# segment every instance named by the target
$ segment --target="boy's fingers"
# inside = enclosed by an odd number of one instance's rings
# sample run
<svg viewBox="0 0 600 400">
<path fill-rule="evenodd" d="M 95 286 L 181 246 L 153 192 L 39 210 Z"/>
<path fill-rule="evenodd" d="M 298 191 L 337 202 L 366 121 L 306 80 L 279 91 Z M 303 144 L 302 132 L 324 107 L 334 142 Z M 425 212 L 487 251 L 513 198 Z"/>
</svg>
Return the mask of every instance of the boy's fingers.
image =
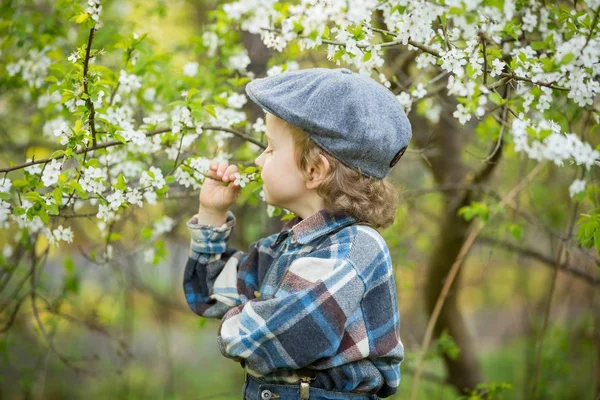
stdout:
<svg viewBox="0 0 600 400">
<path fill-rule="evenodd" d="M 229 165 L 225 171 L 223 177 L 224 179 L 228 180 L 232 180 L 232 175 L 237 172 L 237 166 L 235 165 Z"/>
<path fill-rule="evenodd" d="M 217 174 L 220 177 L 222 177 L 228 165 L 228 163 L 226 162 L 221 162 L 218 167 Z"/>
</svg>

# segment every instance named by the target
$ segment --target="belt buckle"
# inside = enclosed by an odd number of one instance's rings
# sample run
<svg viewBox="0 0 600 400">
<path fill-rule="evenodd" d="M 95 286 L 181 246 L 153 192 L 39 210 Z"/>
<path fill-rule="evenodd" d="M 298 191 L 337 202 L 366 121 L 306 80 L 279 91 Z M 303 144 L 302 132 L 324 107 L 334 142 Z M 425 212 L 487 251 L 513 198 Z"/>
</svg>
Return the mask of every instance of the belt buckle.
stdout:
<svg viewBox="0 0 600 400">
<path fill-rule="evenodd" d="M 306 377 L 300 377 L 300 400 L 308 400 L 309 398 L 310 382 L 316 378 Z"/>
</svg>

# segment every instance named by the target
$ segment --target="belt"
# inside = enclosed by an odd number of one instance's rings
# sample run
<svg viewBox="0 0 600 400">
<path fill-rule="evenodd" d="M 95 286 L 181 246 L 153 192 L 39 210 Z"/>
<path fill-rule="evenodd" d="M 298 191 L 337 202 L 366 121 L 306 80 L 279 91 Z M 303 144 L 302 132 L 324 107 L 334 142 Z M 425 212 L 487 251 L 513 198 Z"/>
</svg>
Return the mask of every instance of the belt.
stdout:
<svg viewBox="0 0 600 400">
<path fill-rule="evenodd" d="M 308 400 L 309 398 L 310 386 L 310 382 L 315 381 L 318 371 L 306 368 L 301 368 L 293 371 L 299 376 L 299 380 L 295 383 L 300 383 L 300 400 Z M 241 360 L 240 363 L 244 369 L 245 366 L 245 360 Z"/>
<path fill-rule="evenodd" d="M 294 370 L 299 377 L 300 389 L 300 400 L 309 400 L 310 382 L 316 379 L 317 371 L 304 368 L 300 368 L 302 369 Z"/>
</svg>

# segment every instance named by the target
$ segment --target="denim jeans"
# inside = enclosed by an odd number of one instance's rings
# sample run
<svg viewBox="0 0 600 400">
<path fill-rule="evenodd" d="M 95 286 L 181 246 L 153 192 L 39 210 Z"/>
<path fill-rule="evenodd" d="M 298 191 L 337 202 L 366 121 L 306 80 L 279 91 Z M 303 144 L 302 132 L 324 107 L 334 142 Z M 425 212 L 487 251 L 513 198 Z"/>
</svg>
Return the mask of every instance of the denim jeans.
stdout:
<svg viewBox="0 0 600 400">
<path fill-rule="evenodd" d="M 252 376 L 246 373 L 246 380 L 243 387 L 244 400 L 300 400 L 300 384 L 272 384 L 263 382 Z M 310 387 L 309 392 L 309 400 L 380 400 L 376 395 L 370 395 L 347 392 L 338 392 Z"/>
</svg>

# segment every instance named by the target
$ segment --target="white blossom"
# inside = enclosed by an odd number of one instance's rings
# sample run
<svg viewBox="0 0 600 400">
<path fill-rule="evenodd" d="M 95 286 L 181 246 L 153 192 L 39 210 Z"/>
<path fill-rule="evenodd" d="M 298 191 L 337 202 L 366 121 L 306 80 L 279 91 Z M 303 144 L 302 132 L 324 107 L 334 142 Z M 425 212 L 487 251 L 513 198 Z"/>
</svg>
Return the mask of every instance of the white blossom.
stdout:
<svg viewBox="0 0 600 400">
<path fill-rule="evenodd" d="M 86 13 L 90 14 L 91 18 L 98 23 L 100 15 L 102 11 L 101 0 L 88 0 L 87 2 L 88 6 L 86 10 Z"/>
<path fill-rule="evenodd" d="M 232 93 L 228 98 L 227 100 L 227 104 L 229 107 L 236 108 L 241 108 L 247 103 L 247 99 L 245 95 L 236 93 Z"/>
<path fill-rule="evenodd" d="M 128 74 L 125 70 L 120 70 L 119 79 L 119 92 L 125 93 L 129 93 L 134 92 L 140 89 L 142 85 L 141 79 L 142 78 L 134 74 Z"/>
<path fill-rule="evenodd" d="M 195 127 L 195 123 L 193 119 L 190 111 L 187 107 L 183 106 L 177 106 L 172 110 L 171 115 L 171 129 L 172 133 L 176 134 L 181 132 L 181 128 L 185 128 L 187 127 L 191 128 Z"/>
<path fill-rule="evenodd" d="M 109 203 L 109 207 L 114 211 L 118 210 L 120 207 L 125 201 L 125 199 L 123 191 L 116 189 L 115 189 L 113 193 L 109 194 L 106 198 L 106 199 Z"/>
<path fill-rule="evenodd" d="M 53 159 L 50 163 L 45 166 L 43 174 L 41 179 L 45 187 L 48 187 L 57 183 L 58 182 L 58 178 L 61 172 L 62 165 L 57 159 Z"/>
<path fill-rule="evenodd" d="M 492 63 L 492 67 L 493 67 L 490 72 L 490 76 L 495 77 L 495 76 L 499 76 L 502 72 L 504 68 L 505 64 L 502 60 L 498 59 L 494 59 Z"/>
<path fill-rule="evenodd" d="M 149 102 L 153 102 L 155 98 L 156 94 L 156 90 L 154 87 L 150 87 L 146 89 L 145 89 L 143 93 L 143 99 Z"/>
<path fill-rule="evenodd" d="M 242 187 L 242 188 L 245 187 L 246 183 L 250 182 L 249 176 L 245 174 L 241 174 L 236 172 L 233 176 L 235 177 L 234 185 L 236 185 Z"/>
<path fill-rule="evenodd" d="M 569 193 L 571 198 L 572 197 L 578 193 L 579 193 L 585 190 L 586 182 L 585 180 L 575 179 L 572 183 L 569 188 Z"/>
<path fill-rule="evenodd" d="M 155 252 L 153 248 L 147 248 L 149 249 L 145 249 L 143 253 L 143 262 L 145 263 L 152 264 L 154 260 L 155 254 Z"/>
<path fill-rule="evenodd" d="M 164 233 L 169 232 L 170 232 L 175 224 L 173 219 L 167 216 L 163 216 L 162 218 L 154 222 L 153 227 L 153 233 L 152 237 L 154 238 Z"/>
<path fill-rule="evenodd" d="M 419 99 L 423 97 L 427 94 L 427 91 L 422 83 L 419 83 L 415 89 L 412 93 L 412 97 Z"/>
<path fill-rule="evenodd" d="M 8 218 L 11 213 L 10 210 L 10 205 L 9 203 L 2 200 L 0 200 L 0 227 L 4 228 L 8 228 L 9 224 L 8 223 Z"/>
<path fill-rule="evenodd" d="M 199 64 L 198 62 L 187 62 L 183 67 L 183 75 L 192 77 L 198 74 Z"/>
<path fill-rule="evenodd" d="M 412 106 L 412 99 L 410 94 L 406 92 L 402 92 L 396 96 L 397 99 L 404 109 L 405 113 L 409 114 L 410 111 Z"/>
<path fill-rule="evenodd" d="M 458 104 L 457 106 L 457 110 L 453 112 L 453 117 L 459 119 L 460 124 L 464 125 L 465 123 L 471 119 L 471 115 L 468 109 L 462 104 Z"/>
<path fill-rule="evenodd" d="M 44 108 L 49 104 L 55 104 L 60 111 L 60 107 L 57 103 L 61 102 L 62 96 L 59 91 L 56 90 L 51 93 L 47 93 L 43 94 L 39 97 L 38 98 L 37 103 L 37 107 L 40 108 Z"/>
<path fill-rule="evenodd" d="M 577 165 L 584 164 L 588 170 L 600 157 L 600 152 L 592 147 L 589 143 L 583 143 L 579 137 L 573 133 L 561 133 L 560 126 L 552 121 L 543 120 L 537 123 L 527 119 L 520 114 L 519 118 L 514 118 L 513 120 L 511 132 L 514 138 L 515 146 L 515 151 L 519 152 L 524 151 L 531 158 L 538 161 L 547 160 L 552 160 L 557 166 L 562 166 L 564 161 L 572 158 Z M 537 132 L 544 130 L 552 130 L 551 134 L 545 137 L 542 141 L 534 139 L 529 143 L 527 129 L 530 128 Z"/>
<path fill-rule="evenodd" d="M 204 32 L 202 36 L 203 44 L 208 47 L 208 51 L 207 52 L 208 57 L 212 57 L 216 54 L 216 50 L 219 44 L 219 38 L 217 34 L 213 32 L 207 31 L 208 32 Z"/>
<path fill-rule="evenodd" d="M 12 185 L 11 181 L 9 178 L 5 177 L 1 179 L 0 180 L 0 193 L 7 193 L 9 192 Z"/>
<path fill-rule="evenodd" d="M 140 185 L 143 187 L 151 186 L 157 189 L 160 189 L 166 184 L 161 170 L 157 167 L 151 166 L 148 171 L 154 175 L 153 177 L 146 171 L 143 172 L 140 181 Z"/>
<path fill-rule="evenodd" d="M 241 71 L 244 71 L 251 62 L 250 57 L 249 57 L 246 49 L 241 49 L 238 53 L 232 56 L 227 60 L 227 64 L 230 69 Z"/>
<path fill-rule="evenodd" d="M 27 82 L 30 88 L 40 88 L 44 83 L 44 81 L 48 74 L 48 67 L 52 64 L 52 60 L 45 53 L 50 50 L 50 46 L 47 46 L 40 50 L 32 49 L 28 51 L 27 55 L 21 58 L 15 63 L 7 64 L 6 68 L 10 77 L 14 76 L 20 73 L 23 80 Z"/>
<path fill-rule="evenodd" d="M 98 214 L 97 212 L 96 217 L 106 222 L 115 219 L 115 214 L 111 209 L 109 205 L 100 204 L 98 210 Z"/>
<path fill-rule="evenodd" d="M 11 245 L 7 244 L 6 243 L 3 249 L 3 257 L 6 259 L 12 256 L 14 252 L 13 253 L 13 248 Z"/>
<path fill-rule="evenodd" d="M 25 171 L 31 174 L 36 174 L 41 172 L 42 168 L 41 164 L 35 164 L 24 168 Z M 26 161 L 28 163 L 33 161 L 32 158 L 27 158 Z"/>
<path fill-rule="evenodd" d="M 188 172 L 180 168 L 179 168 L 174 172 L 174 176 L 177 182 L 181 185 L 187 188 L 188 187 L 192 186 L 193 189 L 197 189 L 201 186 L 192 175 Z"/>
<path fill-rule="evenodd" d="M 112 260 L 113 258 L 113 246 L 109 244 L 108 244 L 105 249 L 104 256 L 105 260 L 108 261 Z"/>
<path fill-rule="evenodd" d="M 466 55 L 464 51 L 456 48 L 452 48 L 452 49 L 446 52 L 441 52 L 441 58 L 443 62 L 441 68 L 449 72 L 451 72 L 461 78 L 464 74 L 464 67 L 467 63 Z"/>
<path fill-rule="evenodd" d="M 130 204 L 135 204 L 142 208 L 143 204 L 141 200 L 142 199 L 142 195 L 137 188 L 127 188 L 127 191 L 125 195 L 126 197 L 126 201 Z"/>
<path fill-rule="evenodd" d="M 102 193 L 105 189 L 104 181 L 107 177 L 106 171 L 100 168 L 96 168 L 89 166 L 84 169 L 82 179 L 80 183 L 83 190 L 90 193 Z"/>
<path fill-rule="evenodd" d="M 156 204 L 157 200 L 157 196 L 156 192 L 150 190 L 144 192 L 143 195 L 147 202 L 147 203 L 152 205 Z"/>
<path fill-rule="evenodd" d="M 258 117 L 256 121 L 252 125 L 252 130 L 256 132 L 266 132 L 266 125 L 264 119 L 260 117 Z"/>
<path fill-rule="evenodd" d="M 58 247 L 60 241 L 64 241 L 68 243 L 72 243 L 73 239 L 73 233 L 70 227 L 65 228 L 60 224 L 56 229 L 52 230 L 52 234 L 48 237 L 50 244 L 54 244 Z"/>
<path fill-rule="evenodd" d="M 78 61 L 79 57 L 78 52 L 74 50 L 68 58 L 69 61 L 73 63 L 76 63 Z"/>
</svg>

